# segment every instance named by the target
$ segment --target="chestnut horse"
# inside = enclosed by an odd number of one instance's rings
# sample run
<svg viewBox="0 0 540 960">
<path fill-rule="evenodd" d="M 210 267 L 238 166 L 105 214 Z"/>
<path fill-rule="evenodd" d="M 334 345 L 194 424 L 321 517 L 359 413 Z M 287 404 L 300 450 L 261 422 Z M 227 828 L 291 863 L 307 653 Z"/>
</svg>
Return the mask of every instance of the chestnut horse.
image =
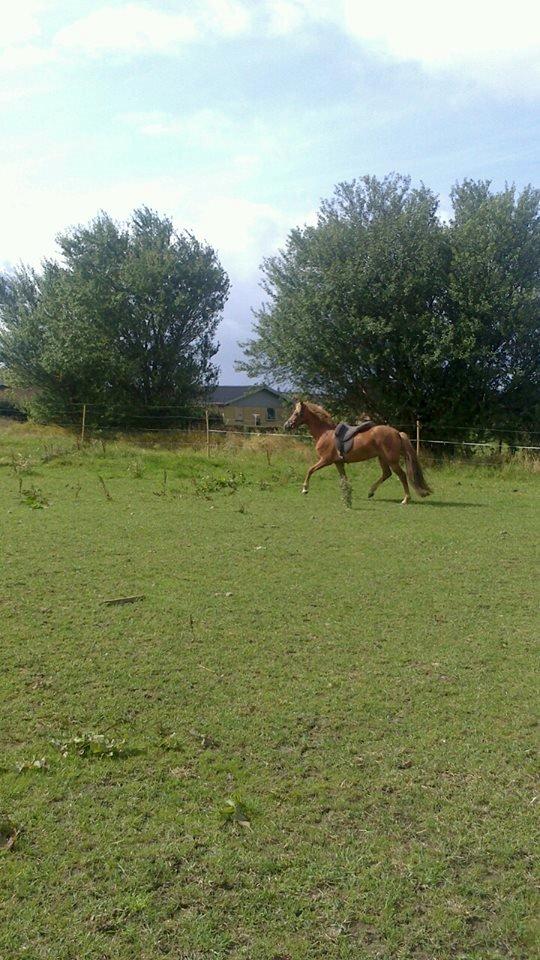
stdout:
<svg viewBox="0 0 540 960">
<path fill-rule="evenodd" d="M 314 440 L 319 461 L 309 469 L 305 478 L 302 493 L 307 494 L 311 475 L 316 471 L 331 464 L 335 464 L 342 481 L 347 484 L 344 463 L 358 462 L 378 457 L 382 470 L 382 475 L 371 487 L 367 497 L 372 497 L 379 486 L 390 477 L 392 470 L 402 482 L 405 496 L 401 504 L 408 505 L 410 498 L 408 479 L 420 497 L 426 497 L 432 492 L 425 480 L 415 451 L 407 435 L 388 425 L 376 425 L 365 431 L 354 436 L 352 447 L 342 460 L 336 446 L 334 432 L 336 425 L 329 413 L 320 406 L 299 400 L 296 404 L 293 413 L 284 425 L 284 429 L 293 429 L 302 424 L 306 424 Z M 401 468 L 400 459 L 403 455 L 407 473 Z"/>
</svg>

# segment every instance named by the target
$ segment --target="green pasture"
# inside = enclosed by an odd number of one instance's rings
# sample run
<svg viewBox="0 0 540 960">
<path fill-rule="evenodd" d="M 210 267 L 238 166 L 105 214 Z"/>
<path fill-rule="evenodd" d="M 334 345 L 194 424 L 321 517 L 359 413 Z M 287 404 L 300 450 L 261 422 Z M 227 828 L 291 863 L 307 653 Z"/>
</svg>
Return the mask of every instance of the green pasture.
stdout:
<svg viewBox="0 0 540 960">
<path fill-rule="evenodd" d="M 315 474 L 308 498 L 299 495 L 307 454 L 300 445 L 214 451 L 94 441 L 80 452 L 68 436 L 17 425 L 0 430 L 1 620 L 0 821 L 0 960 L 208 960 L 509 960 L 535 957 L 533 847 L 537 811 L 534 641 L 537 627 L 538 474 L 517 466 L 428 468 L 434 497 L 402 508 L 400 482 L 391 478 L 370 502 L 365 494 L 379 471 L 376 462 L 352 467 L 353 510 L 343 508 L 335 470 Z M 132 603 L 106 604 L 104 600 L 141 596 Z"/>
</svg>

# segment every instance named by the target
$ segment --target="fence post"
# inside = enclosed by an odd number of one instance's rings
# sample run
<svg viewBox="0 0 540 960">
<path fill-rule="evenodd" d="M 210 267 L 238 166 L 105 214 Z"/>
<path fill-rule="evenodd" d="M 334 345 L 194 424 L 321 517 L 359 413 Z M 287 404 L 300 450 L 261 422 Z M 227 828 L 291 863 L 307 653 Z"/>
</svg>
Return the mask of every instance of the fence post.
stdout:
<svg viewBox="0 0 540 960">
<path fill-rule="evenodd" d="M 206 434 L 206 443 L 207 457 L 210 457 L 210 441 L 209 420 L 209 416 L 208 409 L 205 410 Z"/>
<path fill-rule="evenodd" d="M 80 440 L 81 445 L 83 445 L 85 440 L 85 434 L 86 412 L 86 404 L 83 404 L 82 415 L 81 431 Z"/>
<path fill-rule="evenodd" d="M 418 418 L 416 421 L 416 452 L 418 456 L 420 452 L 420 421 Z"/>
</svg>

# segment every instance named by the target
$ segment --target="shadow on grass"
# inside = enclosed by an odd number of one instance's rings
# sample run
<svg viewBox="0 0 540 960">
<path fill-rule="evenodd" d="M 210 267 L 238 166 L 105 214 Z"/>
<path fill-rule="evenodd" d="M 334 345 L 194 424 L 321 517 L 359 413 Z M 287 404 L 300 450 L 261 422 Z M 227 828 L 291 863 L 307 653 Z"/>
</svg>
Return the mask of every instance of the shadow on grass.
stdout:
<svg viewBox="0 0 540 960">
<path fill-rule="evenodd" d="M 407 506 L 420 505 L 423 507 L 440 508 L 473 508 L 488 506 L 484 503 L 463 501 L 427 500 L 413 499 Z M 400 498 L 372 498 L 373 502 L 401 504 Z"/>
</svg>

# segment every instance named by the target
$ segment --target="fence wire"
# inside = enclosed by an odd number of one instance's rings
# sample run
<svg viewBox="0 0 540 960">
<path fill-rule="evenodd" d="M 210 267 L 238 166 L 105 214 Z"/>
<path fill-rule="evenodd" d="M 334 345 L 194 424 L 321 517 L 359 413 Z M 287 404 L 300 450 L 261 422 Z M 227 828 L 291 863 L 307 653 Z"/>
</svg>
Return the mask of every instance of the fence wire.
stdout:
<svg viewBox="0 0 540 960">
<path fill-rule="evenodd" d="M 150 406 L 136 410 L 113 411 L 106 403 L 73 403 L 68 406 L 73 412 L 73 420 L 56 420 L 56 425 L 71 429 L 82 428 L 81 437 L 103 432 L 146 433 L 166 435 L 195 432 L 203 434 L 209 443 L 210 437 L 247 436 L 272 436 L 303 442 L 311 442 L 311 436 L 305 433 L 284 433 L 270 424 L 235 424 L 228 427 L 221 425 L 218 411 L 211 407 L 194 414 L 185 414 L 185 407 L 177 404 Z M 517 428 L 513 426 L 478 426 L 472 429 L 463 426 L 441 427 L 436 424 L 410 423 L 393 424 L 396 429 L 410 431 L 412 443 L 416 440 L 424 451 L 431 446 L 462 448 L 491 450 L 497 454 L 501 454 L 525 451 L 536 453 L 540 450 L 540 430 Z M 444 439 L 440 436 L 426 436 L 424 431 L 443 432 L 485 435 L 483 440 L 461 439 Z M 521 438 L 533 441 L 526 443 L 515 442 Z M 473 459 L 462 462 L 474 463 Z M 451 456 L 458 463 L 457 457 Z"/>
</svg>

